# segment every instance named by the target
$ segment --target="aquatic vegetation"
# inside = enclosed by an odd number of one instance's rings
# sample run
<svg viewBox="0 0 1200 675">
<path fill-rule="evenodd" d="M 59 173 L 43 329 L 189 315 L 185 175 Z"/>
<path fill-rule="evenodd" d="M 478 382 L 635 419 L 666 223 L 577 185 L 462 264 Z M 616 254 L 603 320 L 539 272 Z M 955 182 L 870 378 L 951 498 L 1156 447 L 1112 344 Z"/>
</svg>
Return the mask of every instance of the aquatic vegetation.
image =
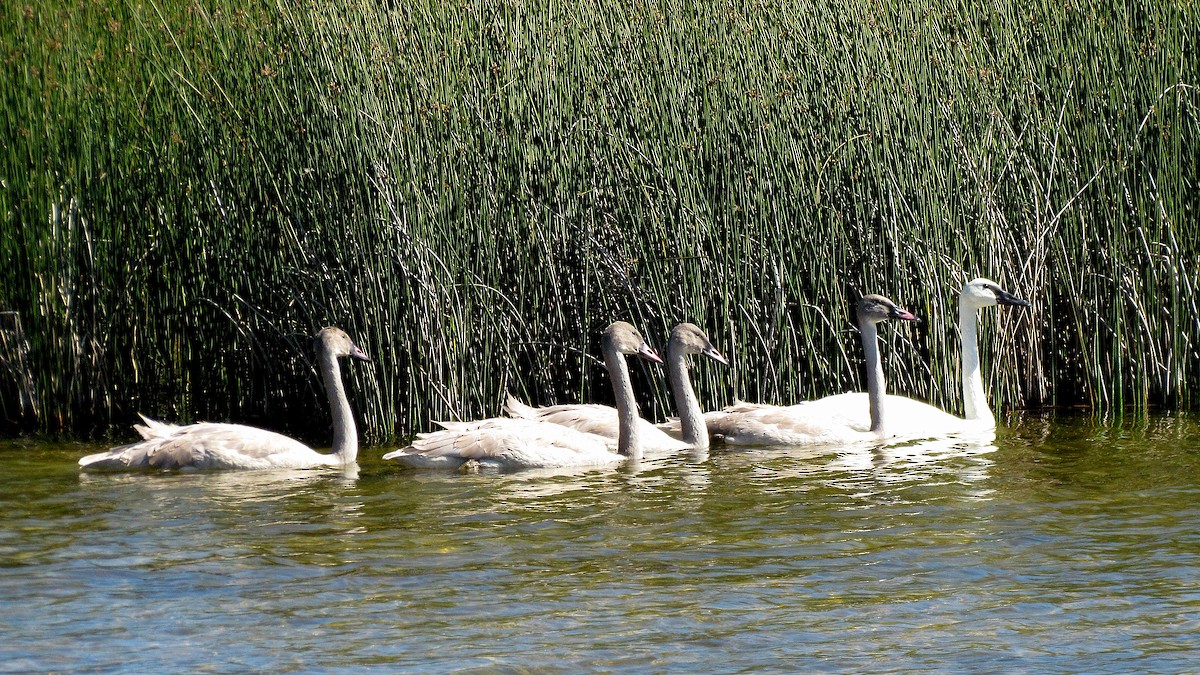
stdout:
<svg viewBox="0 0 1200 675">
<path fill-rule="evenodd" d="M 926 320 L 889 338 L 885 367 L 891 391 L 959 410 L 955 302 L 963 281 L 984 274 L 1034 302 L 1034 311 L 1002 315 L 982 329 L 988 388 L 998 409 L 1049 402 L 1107 408 L 1150 403 L 1191 407 L 1200 375 L 1197 65 L 1188 37 L 1197 17 L 1191 3 L 999 3 L 987 8 L 920 1 L 893 8 L 852 0 L 817 6 L 800 3 L 407 3 L 397 8 L 316 0 L 115 3 L 27 1 L 0 10 L 0 285 L 0 367 L 0 426 L 94 434 L 125 428 L 138 411 L 175 420 L 233 420 L 321 438 L 328 422 L 307 336 L 324 324 L 345 326 L 379 364 L 349 385 L 370 442 L 429 428 L 429 420 L 495 415 L 507 389 L 536 403 L 605 399 L 607 385 L 594 336 L 613 319 L 630 320 L 655 342 L 682 319 L 702 325 L 731 362 L 731 369 L 696 369 L 695 386 L 706 409 L 736 398 L 785 403 L 863 387 L 851 313 L 860 293 L 883 292 Z M 647 417 L 660 417 L 671 405 L 661 374 L 639 366 L 633 374 Z"/>
</svg>

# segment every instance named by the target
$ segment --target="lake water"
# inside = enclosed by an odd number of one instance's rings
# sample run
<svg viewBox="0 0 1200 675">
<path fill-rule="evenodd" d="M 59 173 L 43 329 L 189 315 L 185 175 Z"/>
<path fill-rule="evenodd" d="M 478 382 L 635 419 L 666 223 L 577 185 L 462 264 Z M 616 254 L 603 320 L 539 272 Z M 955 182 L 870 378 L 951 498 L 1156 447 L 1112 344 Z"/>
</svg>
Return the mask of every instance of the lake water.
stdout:
<svg viewBox="0 0 1200 675">
<path fill-rule="evenodd" d="M 991 442 L 918 444 L 878 452 L 716 451 L 622 469 L 481 475 L 410 472 L 379 461 L 382 450 L 365 450 L 357 477 L 339 472 L 81 475 L 74 461 L 96 447 L 0 440 L 0 671 L 291 671 L 324 670 L 561 672 L 586 670 L 731 672 L 752 670 L 895 671 L 1179 672 L 1200 669 L 1200 425 L 1174 416 L 1103 424 L 1087 419 L 1028 416 L 1012 420 Z"/>
</svg>

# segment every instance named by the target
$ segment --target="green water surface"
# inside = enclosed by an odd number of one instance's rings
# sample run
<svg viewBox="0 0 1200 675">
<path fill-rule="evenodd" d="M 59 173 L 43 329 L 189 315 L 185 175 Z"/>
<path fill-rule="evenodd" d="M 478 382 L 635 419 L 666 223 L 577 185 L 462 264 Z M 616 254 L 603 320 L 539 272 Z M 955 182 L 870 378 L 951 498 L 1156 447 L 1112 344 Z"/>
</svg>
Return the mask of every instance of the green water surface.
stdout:
<svg viewBox="0 0 1200 675">
<path fill-rule="evenodd" d="M 890 449 L 713 451 L 620 469 L 479 475 L 406 471 L 378 460 L 384 449 L 365 450 L 357 475 L 335 471 L 81 475 L 74 461 L 96 447 L 0 440 L 0 671 L 271 671 L 324 670 L 570 672 L 589 670 L 729 672 L 763 670 L 996 672 L 1182 672 L 1200 664 L 1200 425 L 1172 415 L 1110 423 L 1078 418 L 1028 416 L 1008 420 L 992 442 L 931 442 Z"/>
</svg>

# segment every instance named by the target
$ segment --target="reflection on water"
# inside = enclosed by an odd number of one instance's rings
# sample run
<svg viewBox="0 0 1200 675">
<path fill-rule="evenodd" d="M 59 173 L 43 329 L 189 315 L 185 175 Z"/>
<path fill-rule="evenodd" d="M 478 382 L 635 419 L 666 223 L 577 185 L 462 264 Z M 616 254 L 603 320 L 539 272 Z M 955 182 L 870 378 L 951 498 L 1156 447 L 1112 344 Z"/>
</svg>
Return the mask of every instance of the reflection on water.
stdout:
<svg viewBox="0 0 1200 675">
<path fill-rule="evenodd" d="M 312 670 L 379 666 L 391 670 L 862 670 L 1176 672 L 1194 668 L 1200 636 L 1200 533 L 1200 429 L 1188 419 L 1161 417 L 1126 424 L 1032 417 L 1012 420 L 994 436 L 855 448 L 712 450 L 615 468 L 497 474 L 410 472 L 382 462 L 368 449 L 356 474 L 332 470 L 182 474 L 79 474 L 73 461 L 93 449 L 0 441 L 0 611 L 5 617 L 0 670 Z"/>
</svg>

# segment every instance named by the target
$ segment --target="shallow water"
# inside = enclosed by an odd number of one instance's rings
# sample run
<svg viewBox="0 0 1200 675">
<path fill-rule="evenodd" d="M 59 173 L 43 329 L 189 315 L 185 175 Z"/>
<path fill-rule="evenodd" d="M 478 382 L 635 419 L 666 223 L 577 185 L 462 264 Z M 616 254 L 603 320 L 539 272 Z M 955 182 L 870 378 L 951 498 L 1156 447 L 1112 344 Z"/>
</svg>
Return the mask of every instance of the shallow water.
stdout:
<svg viewBox="0 0 1200 675">
<path fill-rule="evenodd" d="M 1200 662 L 1200 425 L 1174 416 L 1105 425 L 1082 419 L 1029 417 L 1013 421 L 990 442 L 928 443 L 877 451 L 717 451 L 615 470 L 477 475 L 407 472 L 378 460 L 381 450 L 367 450 L 357 477 L 332 471 L 189 474 L 80 475 L 74 461 L 96 447 L 0 440 L 0 671 L 385 670 L 604 670 L 733 672 L 746 670 L 897 671 L 1181 672 Z"/>
</svg>

